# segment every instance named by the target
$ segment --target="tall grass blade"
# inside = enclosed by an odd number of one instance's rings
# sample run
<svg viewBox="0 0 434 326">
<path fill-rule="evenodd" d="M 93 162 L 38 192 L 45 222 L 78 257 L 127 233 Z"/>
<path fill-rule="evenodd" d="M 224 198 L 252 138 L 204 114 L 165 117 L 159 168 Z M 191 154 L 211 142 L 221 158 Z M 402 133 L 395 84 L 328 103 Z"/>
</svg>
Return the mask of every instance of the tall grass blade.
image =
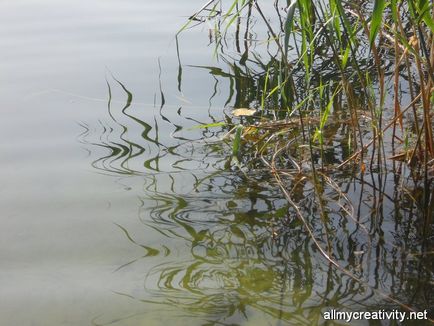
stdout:
<svg viewBox="0 0 434 326">
<path fill-rule="evenodd" d="M 370 29 L 370 33 L 369 38 L 371 47 L 377 35 L 381 25 L 383 13 L 386 3 L 384 0 L 375 0 L 374 8 L 373 10 L 371 24 Z"/>
<path fill-rule="evenodd" d="M 293 29 L 294 21 L 294 15 L 296 7 L 297 1 L 298 0 L 292 0 L 290 4 L 289 5 L 288 12 L 285 23 L 285 35 L 284 42 L 285 56 L 287 57 L 288 50 L 289 44 L 289 39 Z"/>
</svg>

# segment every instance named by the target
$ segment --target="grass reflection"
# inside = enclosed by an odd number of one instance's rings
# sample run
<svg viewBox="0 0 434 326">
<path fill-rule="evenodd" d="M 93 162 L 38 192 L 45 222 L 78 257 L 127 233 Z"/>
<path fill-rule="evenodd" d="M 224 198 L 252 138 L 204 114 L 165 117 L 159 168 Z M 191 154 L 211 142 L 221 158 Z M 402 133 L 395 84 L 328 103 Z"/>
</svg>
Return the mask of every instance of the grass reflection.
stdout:
<svg viewBox="0 0 434 326">
<path fill-rule="evenodd" d="M 133 96 L 121 82 L 114 80 L 113 84 L 124 90 L 127 98 L 125 106 L 113 107 L 110 99 L 108 105 L 108 120 L 100 122 L 99 128 L 90 128 L 80 137 L 93 149 L 94 167 L 100 172 L 140 179 L 143 184 L 139 217 L 143 228 L 132 231 L 119 223 L 118 228 L 132 244 L 143 249 L 143 255 L 118 267 L 117 273 L 128 271 L 138 274 L 142 284 L 133 291 L 116 291 L 120 295 L 145 303 L 145 307 L 157 305 L 159 310 L 148 314 L 163 323 L 168 313 L 201 325 L 250 325 L 282 322 L 291 325 L 325 324 L 320 315 L 327 309 L 358 310 L 403 308 L 397 302 L 422 310 L 433 306 L 432 245 L 422 232 L 430 232 L 424 219 L 418 217 L 423 199 L 423 182 L 417 184 L 409 177 L 375 173 L 363 176 L 348 170 L 332 171 L 320 176 L 323 181 L 319 185 L 308 169 L 297 169 L 284 160 L 280 161 L 283 181 L 292 194 L 292 198 L 309 224 L 317 241 L 346 269 L 338 269 L 323 258 L 298 218 L 297 213 L 272 181 L 272 174 L 253 160 L 242 162 L 249 170 L 240 170 L 226 165 L 232 147 L 222 139 L 230 127 L 195 129 L 190 127 L 210 118 L 201 112 L 196 116 L 185 116 L 182 108 L 164 111 L 164 107 L 153 110 L 151 115 L 140 115 L 133 102 Z M 159 234 L 159 243 L 149 243 L 149 234 Z M 407 193 L 392 190 L 404 184 L 409 184 Z M 346 127 L 339 125 L 332 132 L 338 134 Z M 242 101 L 240 92 L 235 87 L 237 101 Z M 429 199 L 433 207 L 434 193 Z M 102 156 L 98 148 L 104 148 Z"/>
</svg>

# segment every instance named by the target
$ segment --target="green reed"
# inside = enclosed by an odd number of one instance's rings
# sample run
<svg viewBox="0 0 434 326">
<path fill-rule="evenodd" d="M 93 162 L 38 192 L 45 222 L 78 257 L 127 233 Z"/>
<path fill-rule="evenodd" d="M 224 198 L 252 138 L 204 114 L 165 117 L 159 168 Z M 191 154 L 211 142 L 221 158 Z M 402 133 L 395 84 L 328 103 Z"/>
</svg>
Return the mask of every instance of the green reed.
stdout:
<svg viewBox="0 0 434 326">
<path fill-rule="evenodd" d="M 215 20 L 216 49 L 231 38 L 231 28 L 235 28 L 236 48 L 241 55 L 240 66 L 246 66 L 247 75 L 254 70 L 257 95 L 261 108 L 275 119 L 287 118 L 293 115 L 295 107 L 299 116 L 304 142 L 309 128 L 315 135 L 309 136 L 322 143 L 324 139 L 319 137 L 319 130 L 324 128 L 325 122 L 309 127 L 313 117 L 323 120 L 322 105 L 316 90 L 322 82 L 329 89 L 339 89 L 344 104 L 341 108 L 350 116 L 351 140 L 352 159 L 356 159 L 361 169 L 365 167 L 366 151 L 370 152 L 370 168 L 386 166 L 389 158 L 399 158 L 404 154 L 406 163 L 410 166 L 416 162 L 423 162 L 424 171 L 432 169 L 434 153 L 433 126 L 432 122 L 434 46 L 433 33 L 434 29 L 433 10 L 429 1 L 377 1 L 369 5 L 334 0 L 322 1 L 293 0 L 275 2 L 274 14 L 260 1 L 239 0 L 229 1 L 210 1 L 190 18 L 197 20 Z M 248 35 L 255 35 L 257 26 L 250 23 L 254 17 L 266 27 L 267 38 L 253 49 L 248 44 Z M 405 131 L 414 133 L 416 141 L 408 150 L 403 141 Z M 370 123 L 370 138 L 365 136 L 366 127 L 362 122 L 366 110 L 372 119 Z M 272 53 L 267 61 L 254 54 L 260 46 Z M 410 91 L 411 115 L 407 111 L 407 104 L 403 105 L 404 87 Z M 336 103 L 332 101 L 324 106 L 330 111 L 336 111 Z M 393 81 L 393 97 L 387 92 L 391 77 Z M 392 150 L 385 149 L 385 142 L 392 145 Z M 239 45 L 244 42 L 246 48 L 242 52 Z M 385 105 L 394 101 L 393 109 Z M 250 103 L 235 103 L 239 107 Z M 333 99 L 332 94 L 327 94 L 326 98 Z"/>
<path fill-rule="evenodd" d="M 399 176 L 404 167 L 408 167 L 416 182 L 423 181 L 425 222 L 429 221 L 432 176 L 434 172 L 433 106 L 434 102 L 434 8 L 428 0 L 356 2 L 335 0 L 299 0 L 275 1 L 274 6 L 264 1 L 242 0 L 214 0 L 207 3 L 191 17 L 199 21 L 216 20 L 215 41 L 216 53 L 232 70 L 228 74 L 212 68 L 211 73 L 229 79 L 234 87 L 226 104 L 230 103 L 235 92 L 234 108 L 251 107 L 260 108 L 256 121 L 249 118 L 241 122 L 243 127 L 232 128 L 237 131 L 231 153 L 241 158 L 241 163 L 254 169 L 259 166 L 268 168 L 295 214 L 302 223 L 319 251 L 333 265 L 355 281 L 363 283 L 357 276 L 340 265 L 334 250 L 328 213 L 333 205 L 324 201 L 324 189 L 333 189 L 338 196 L 347 200 L 344 190 L 330 178 L 328 172 L 353 167 L 353 173 L 363 179 L 366 173 L 381 175 L 391 172 Z M 319 220 L 306 220 L 296 199 L 295 185 L 290 189 L 294 176 L 312 183 Z M 230 44 L 234 44 L 233 49 L 241 57 L 238 62 L 218 49 L 232 49 Z M 342 209 L 347 218 L 355 218 L 350 200 Z M 341 152 L 340 163 L 330 159 L 328 153 L 335 151 L 338 146 Z M 381 294 L 405 309 L 411 309 L 387 294 Z M 208 7 L 219 8 L 219 15 L 207 15 Z M 326 231 L 320 236 L 314 232 L 316 222 Z M 234 126 L 239 124 L 231 117 L 227 117 L 226 124 Z"/>
</svg>

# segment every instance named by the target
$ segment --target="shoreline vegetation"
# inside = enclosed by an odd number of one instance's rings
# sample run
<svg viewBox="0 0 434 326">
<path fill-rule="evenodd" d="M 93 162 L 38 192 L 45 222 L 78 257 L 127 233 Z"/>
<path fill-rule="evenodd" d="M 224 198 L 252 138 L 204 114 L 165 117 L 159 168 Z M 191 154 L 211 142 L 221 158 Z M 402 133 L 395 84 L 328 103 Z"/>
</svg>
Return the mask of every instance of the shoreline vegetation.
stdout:
<svg viewBox="0 0 434 326">
<path fill-rule="evenodd" d="M 367 236 L 366 253 L 372 249 L 371 232 L 360 219 L 360 213 L 338 179 L 349 177 L 357 179 L 362 185 L 372 183 L 390 176 L 394 179 L 396 187 L 393 191 L 395 202 L 405 199 L 419 209 L 416 218 L 420 219 L 420 235 L 426 239 L 432 237 L 434 202 L 434 109 L 434 9 L 430 1 L 417 0 L 407 1 L 308 1 L 302 0 L 274 1 L 273 5 L 256 0 L 210 0 L 191 16 L 179 32 L 177 36 L 196 26 L 208 26 L 210 42 L 214 47 L 216 59 L 228 65 L 229 73 L 210 67 L 203 67 L 219 78 L 228 78 L 236 91 L 231 91 L 226 106 L 234 100 L 234 110 L 226 115 L 224 120 L 201 126 L 201 128 L 224 128 L 232 150 L 228 166 L 234 166 L 242 171 L 247 178 L 254 169 L 266 169 L 270 175 L 270 184 L 279 187 L 288 203 L 288 215 L 299 219 L 317 249 L 328 262 L 345 274 L 382 297 L 406 310 L 415 311 L 413 307 L 392 295 L 372 286 L 343 265 L 334 249 L 339 239 L 335 236 L 330 218 L 330 207 L 337 210 Z M 317 221 L 307 219 L 297 197 L 309 186 L 316 199 Z M 417 254 L 421 257 L 433 258 L 428 239 Z M 388 191 L 380 187 L 380 197 Z"/>
</svg>

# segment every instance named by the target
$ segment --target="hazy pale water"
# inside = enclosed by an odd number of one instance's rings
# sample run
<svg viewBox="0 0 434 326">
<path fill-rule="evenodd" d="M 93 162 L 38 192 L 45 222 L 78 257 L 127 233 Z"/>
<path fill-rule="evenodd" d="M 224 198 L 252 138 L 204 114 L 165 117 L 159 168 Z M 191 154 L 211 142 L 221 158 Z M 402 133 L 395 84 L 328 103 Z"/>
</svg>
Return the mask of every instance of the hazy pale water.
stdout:
<svg viewBox="0 0 434 326">
<path fill-rule="evenodd" d="M 251 180 L 236 171 L 222 171 L 230 148 L 219 140 L 223 134 L 193 127 L 221 116 L 230 84 L 190 65 L 214 66 L 213 45 L 209 46 L 207 26 L 191 30 L 181 35 L 179 46 L 182 64 L 182 93 L 178 89 L 178 63 L 174 35 L 193 11 L 201 6 L 202 1 L 4 1 L 0 3 L 0 193 L 1 224 L 0 237 L 0 325 L 214 325 L 321 324 L 321 312 L 331 308 L 358 310 L 396 307 L 327 264 L 313 247 L 279 193 L 261 180 L 262 171 L 251 171 Z M 348 184 L 347 191 L 353 199 L 364 193 L 358 212 L 373 238 L 372 254 L 368 249 L 366 236 L 353 224 L 341 218 L 336 224 L 336 235 L 342 239 L 334 244 L 341 262 L 373 287 L 422 309 L 432 302 L 429 261 L 424 265 L 408 252 L 418 252 L 424 245 L 418 240 L 420 225 L 410 204 L 395 209 L 396 198 L 385 197 L 383 206 L 377 208 L 377 187 L 373 179 L 373 185 Z M 301 182 L 305 216 L 317 216 L 309 187 Z M 383 181 L 386 194 L 393 194 L 394 181 L 390 178 Z M 160 84 L 166 103 L 161 110 Z M 364 250 L 370 253 L 360 257 L 352 253 Z M 335 198 L 330 190 L 324 198 Z M 376 213 L 384 208 L 384 217 Z M 330 213 L 339 217 L 340 210 Z"/>
<path fill-rule="evenodd" d="M 0 324 L 5 325 L 90 325 L 92 320 L 107 322 L 139 313 L 131 322 L 127 320 L 118 324 L 137 325 L 137 321 L 145 319 L 143 313 L 156 308 L 148 308 L 142 303 L 117 295 L 113 291 L 125 291 L 142 286 L 141 274 L 115 271 L 119 266 L 143 254 L 143 250 L 131 245 L 114 222 L 133 229 L 138 228 L 138 196 L 144 183 L 139 180 L 128 192 L 120 180 L 95 173 L 84 146 L 78 141 L 78 135 L 84 131 L 79 122 L 96 123 L 106 115 L 107 88 L 105 78 L 111 72 L 128 85 L 138 96 L 134 99 L 149 105 L 140 105 L 139 110 L 152 110 L 154 94 L 158 89 L 158 73 L 157 56 L 171 70 L 176 62 L 173 36 L 190 12 L 199 5 L 199 1 L 1 1 L 0 6 L 0 104 L 2 117 L 0 121 L 0 204 L 1 210 L 0 249 Z M 146 235 L 146 243 L 158 243 L 158 237 L 150 233 Z M 208 60 L 209 53 L 190 51 L 200 61 L 199 52 Z M 145 325 L 153 325 L 151 316 Z M 194 88 L 207 87 L 202 82 Z M 200 44 L 206 43 L 206 33 L 203 40 Z M 123 94 L 117 98 L 123 101 Z"/>
</svg>

